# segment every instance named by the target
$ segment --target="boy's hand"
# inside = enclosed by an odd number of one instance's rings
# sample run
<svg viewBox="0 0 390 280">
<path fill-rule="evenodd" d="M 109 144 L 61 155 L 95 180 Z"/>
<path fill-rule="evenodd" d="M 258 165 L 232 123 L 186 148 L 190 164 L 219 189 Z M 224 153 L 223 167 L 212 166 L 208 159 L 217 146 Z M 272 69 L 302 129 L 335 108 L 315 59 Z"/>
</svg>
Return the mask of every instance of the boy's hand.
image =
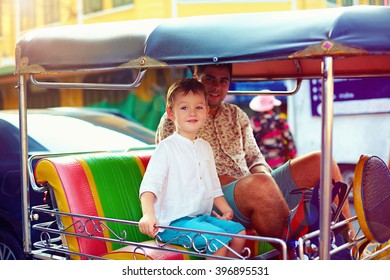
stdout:
<svg viewBox="0 0 390 280">
<path fill-rule="evenodd" d="M 212 212 L 215 217 L 219 219 L 226 220 L 231 220 L 233 217 L 234 216 L 233 211 L 228 211 L 224 212 L 222 216 L 220 215 L 215 211 Z"/>
<path fill-rule="evenodd" d="M 158 231 L 158 228 L 155 226 L 159 223 L 158 222 L 157 218 L 153 215 L 145 215 L 140 219 L 139 224 L 139 228 L 140 232 L 147 235 L 152 238 L 154 238 Z"/>
</svg>

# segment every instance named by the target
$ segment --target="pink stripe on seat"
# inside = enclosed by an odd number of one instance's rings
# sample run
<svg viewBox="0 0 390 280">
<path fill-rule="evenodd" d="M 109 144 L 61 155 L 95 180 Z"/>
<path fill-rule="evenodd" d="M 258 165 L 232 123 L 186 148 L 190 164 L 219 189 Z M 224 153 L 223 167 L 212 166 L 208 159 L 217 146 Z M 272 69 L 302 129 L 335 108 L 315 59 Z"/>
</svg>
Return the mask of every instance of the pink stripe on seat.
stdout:
<svg viewBox="0 0 390 280">
<path fill-rule="evenodd" d="M 54 166 L 61 183 L 59 186 L 56 182 L 49 180 L 54 174 L 45 174 L 45 170 L 39 170 L 40 164 L 37 165 L 37 172 L 41 173 L 39 177 L 39 181 L 47 181 L 54 189 L 63 188 L 63 192 L 55 191 L 56 199 L 58 201 L 66 201 L 68 207 L 62 207 L 58 205 L 60 211 L 68 212 L 69 208 L 70 213 L 87 215 L 98 216 L 97 211 L 88 180 L 83 168 L 77 160 L 74 157 L 69 156 L 46 159 L 44 161 L 50 162 Z M 92 255 L 101 255 L 107 253 L 108 250 L 104 241 L 93 240 L 77 237 L 77 244 L 79 248 L 70 242 L 73 239 L 68 240 L 69 249 Z M 92 221 L 88 221 L 85 219 L 74 217 L 72 219 L 73 223 L 77 223 L 74 226 L 74 232 L 87 235 L 92 234 L 95 236 L 103 237 L 101 230 L 98 233 L 95 228 L 101 229 L 99 225 L 98 226 L 94 225 Z M 56 197 L 61 194 L 65 194 L 65 197 Z"/>
</svg>

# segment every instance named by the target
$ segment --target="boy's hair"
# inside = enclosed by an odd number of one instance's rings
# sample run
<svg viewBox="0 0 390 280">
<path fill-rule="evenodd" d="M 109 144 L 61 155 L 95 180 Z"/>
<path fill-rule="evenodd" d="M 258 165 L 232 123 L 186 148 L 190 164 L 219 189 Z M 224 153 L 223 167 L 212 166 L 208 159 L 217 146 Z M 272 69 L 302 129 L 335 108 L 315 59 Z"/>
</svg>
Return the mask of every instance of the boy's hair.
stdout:
<svg viewBox="0 0 390 280">
<path fill-rule="evenodd" d="M 205 97 L 206 105 L 207 103 L 207 96 L 205 86 L 195 78 L 184 78 L 172 84 L 169 88 L 167 94 L 166 103 L 166 107 L 170 108 L 172 109 L 176 95 L 181 92 L 185 95 L 187 95 L 191 90 L 194 94 L 198 94 L 206 96 Z"/>
<path fill-rule="evenodd" d="M 209 67 L 209 66 L 221 68 L 227 68 L 229 72 L 230 78 L 232 77 L 232 64 L 228 63 L 224 64 L 213 64 L 199 65 L 195 65 L 194 68 L 194 74 L 199 77 L 203 72 L 205 68 Z"/>
</svg>

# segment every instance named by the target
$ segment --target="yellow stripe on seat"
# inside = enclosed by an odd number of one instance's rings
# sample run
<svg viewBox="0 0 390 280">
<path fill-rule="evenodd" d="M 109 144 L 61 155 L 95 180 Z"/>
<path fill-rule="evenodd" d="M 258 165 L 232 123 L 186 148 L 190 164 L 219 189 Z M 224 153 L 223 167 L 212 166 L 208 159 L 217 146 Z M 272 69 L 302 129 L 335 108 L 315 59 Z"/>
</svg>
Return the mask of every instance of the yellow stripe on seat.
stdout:
<svg viewBox="0 0 390 280">
<path fill-rule="evenodd" d="M 37 164 L 35 168 L 35 177 L 37 182 L 41 184 L 48 183 L 52 187 L 55 197 L 55 198 L 59 211 L 69 213 L 71 212 L 69 208 L 68 201 L 65 194 L 62 181 L 58 174 L 57 169 L 54 163 L 46 159 L 41 159 Z M 78 244 L 77 238 L 72 236 L 66 236 L 67 246 L 68 244 L 69 249 L 76 252 L 80 252 Z M 61 219 L 65 229 L 69 227 L 68 231 L 75 234 L 74 227 L 70 227 L 73 223 L 72 218 L 68 216 L 62 216 Z M 72 258 L 77 259 L 81 258 L 72 254 Z"/>
</svg>

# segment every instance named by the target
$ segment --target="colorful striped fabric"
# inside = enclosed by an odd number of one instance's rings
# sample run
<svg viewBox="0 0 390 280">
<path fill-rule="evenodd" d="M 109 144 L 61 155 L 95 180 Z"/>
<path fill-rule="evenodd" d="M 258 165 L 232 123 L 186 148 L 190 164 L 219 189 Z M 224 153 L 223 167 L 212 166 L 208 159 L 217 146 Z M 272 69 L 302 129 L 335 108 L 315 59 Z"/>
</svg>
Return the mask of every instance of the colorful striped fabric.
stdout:
<svg viewBox="0 0 390 280">
<path fill-rule="evenodd" d="M 72 213 L 133 221 L 138 221 L 142 215 L 139 197 L 139 188 L 146 165 L 150 156 L 134 156 L 127 153 L 99 153 L 95 154 L 89 154 L 47 158 L 40 160 L 35 169 L 35 177 L 38 183 L 47 182 L 52 187 L 59 211 Z M 96 256 L 100 256 L 124 246 L 109 242 L 66 236 L 67 243 L 70 250 Z M 78 220 L 86 224 L 85 228 L 79 222 L 67 230 L 87 235 L 92 234 L 95 236 L 115 238 L 114 234 L 99 224 L 85 219 L 64 217 L 62 221 L 66 229 Z M 108 222 L 107 226 L 119 235 L 123 232 L 127 232 L 127 236 L 120 236 L 127 240 L 138 242 L 149 240 L 150 238 L 140 233 L 137 226 L 126 225 Z"/>
<path fill-rule="evenodd" d="M 35 180 L 40 184 L 49 183 L 59 211 L 69 213 L 117 219 L 129 221 L 139 221 L 142 216 L 141 206 L 139 198 L 139 186 L 153 150 L 140 153 L 133 152 L 119 153 L 99 153 L 63 156 L 59 157 L 48 157 L 40 160 L 35 167 Z M 112 259 L 145 259 L 143 252 L 147 255 L 146 259 L 174 259 L 178 260 L 191 259 L 199 259 L 189 255 L 146 248 L 138 254 L 133 253 L 135 246 L 126 246 L 122 244 L 66 235 L 66 242 L 70 251 L 95 256 L 106 257 Z M 107 226 L 114 231 L 112 232 L 105 227 L 105 223 L 100 223 L 83 218 L 73 217 L 62 217 L 62 222 L 66 231 L 83 235 L 118 239 L 114 232 L 127 241 L 144 242 L 150 246 L 156 243 L 151 241 L 149 237 L 140 233 L 138 227 L 114 222 L 107 222 Z M 247 246 L 251 249 L 252 257 L 271 250 L 272 246 L 256 241 L 247 241 Z M 86 259 L 72 254 L 71 259 Z M 253 230 L 249 229 L 246 233 L 256 235 Z M 178 249 L 187 250 L 178 246 L 169 246 Z M 121 232 L 126 232 L 127 236 L 121 236 Z"/>
</svg>

